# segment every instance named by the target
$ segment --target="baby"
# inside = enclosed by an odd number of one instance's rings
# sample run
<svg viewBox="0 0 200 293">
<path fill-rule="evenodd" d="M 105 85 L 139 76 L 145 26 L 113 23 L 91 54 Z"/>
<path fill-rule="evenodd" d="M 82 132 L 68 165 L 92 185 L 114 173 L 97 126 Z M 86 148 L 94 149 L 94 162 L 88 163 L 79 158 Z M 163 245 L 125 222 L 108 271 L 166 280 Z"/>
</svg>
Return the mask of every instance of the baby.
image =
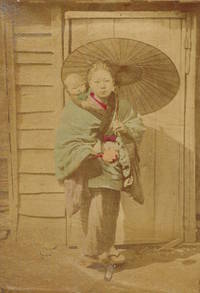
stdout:
<svg viewBox="0 0 200 293">
<path fill-rule="evenodd" d="M 82 102 L 85 97 L 86 89 L 87 89 L 85 80 L 79 74 L 73 73 L 67 76 L 64 81 L 64 84 L 72 100 L 77 104 L 81 106 L 82 104 Z"/>
<path fill-rule="evenodd" d="M 74 73 L 72 73 L 67 76 L 64 81 L 64 84 L 70 96 L 74 103 L 86 109 L 91 107 L 93 108 L 95 107 L 95 103 L 92 100 L 87 90 L 86 82 L 82 76 L 78 74 Z M 94 146 L 94 153 L 97 154 L 101 152 L 101 145 L 99 140 L 98 139 L 96 143 Z"/>
<path fill-rule="evenodd" d="M 74 73 L 72 73 L 67 76 L 64 81 L 64 84 L 70 96 L 70 97 L 73 101 L 75 103 L 85 109 L 90 109 L 88 108 L 97 109 L 98 111 L 99 106 L 91 97 L 91 95 L 89 91 L 88 92 L 86 82 L 84 79 L 81 75 Z"/>
</svg>

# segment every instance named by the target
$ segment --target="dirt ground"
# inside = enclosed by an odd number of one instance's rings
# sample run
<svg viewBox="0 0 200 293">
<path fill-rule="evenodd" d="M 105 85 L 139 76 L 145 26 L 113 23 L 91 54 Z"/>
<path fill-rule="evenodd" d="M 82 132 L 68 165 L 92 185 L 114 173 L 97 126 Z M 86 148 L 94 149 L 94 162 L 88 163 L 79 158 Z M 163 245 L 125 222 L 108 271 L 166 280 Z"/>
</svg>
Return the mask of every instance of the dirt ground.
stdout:
<svg viewBox="0 0 200 293">
<path fill-rule="evenodd" d="M 133 246 L 121 252 L 126 256 L 126 264 L 116 270 L 111 281 L 109 282 L 104 281 L 104 276 L 105 268 L 101 266 L 86 267 L 80 264 L 79 252 L 78 249 L 68 249 L 65 247 L 43 247 L 27 245 L 21 245 L 18 243 L 13 243 L 9 240 L 0 241 L 0 288 L 4 288 L 3 292 L 22 292 L 30 292 L 71 293 L 139 293 L 200 293 L 200 245 L 192 246 L 181 246 L 175 249 L 169 249 L 161 252 L 158 247 L 142 246 Z"/>
</svg>

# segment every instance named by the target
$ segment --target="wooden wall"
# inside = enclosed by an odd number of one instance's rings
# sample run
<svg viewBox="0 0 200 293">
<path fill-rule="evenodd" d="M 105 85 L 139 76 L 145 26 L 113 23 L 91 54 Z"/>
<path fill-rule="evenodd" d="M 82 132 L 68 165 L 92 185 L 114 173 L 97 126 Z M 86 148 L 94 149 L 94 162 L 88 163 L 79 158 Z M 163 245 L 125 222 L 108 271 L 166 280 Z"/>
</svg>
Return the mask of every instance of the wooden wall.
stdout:
<svg viewBox="0 0 200 293">
<path fill-rule="evenodd" d="M 60 73 L 62 62 L 62 17 L 60 8 L 55 7 L 52 9 L 48 7 L 38 5 L 33 7 L 28 6 L 21 7 L 17 12 L 14 27 L 15 48 L 16 92 L 16 98 L 17 116 L 16 120 L 17 136 L 18 162 L 18 173 L 19 211 L 20 215 L 19 222 L 19 237 L 23 237 L 28 238 L 29 233 L 33 234 L 31 238 L 39 242 L 42 236 L 45 228 L 46 232 L 45 238 L 48 240 L 48 236 L 53 239 L 52 234 L 58 233 L 55 237 L 59 243 L 64 241 L 65 234 L 63 230 L 59 233 L 60 230 L 65 228 L 63 219 L 65 212 L 63 193 L 63 188 L 58 183 L 55 177 L 53 148 L 54 150 L 55 129 L 60 110 L 62 107 L 63 91 L 60 79 Z M 49 217 L 56 217 L 60 218 L 51 225 L 49 224 Z"/>
</svg>

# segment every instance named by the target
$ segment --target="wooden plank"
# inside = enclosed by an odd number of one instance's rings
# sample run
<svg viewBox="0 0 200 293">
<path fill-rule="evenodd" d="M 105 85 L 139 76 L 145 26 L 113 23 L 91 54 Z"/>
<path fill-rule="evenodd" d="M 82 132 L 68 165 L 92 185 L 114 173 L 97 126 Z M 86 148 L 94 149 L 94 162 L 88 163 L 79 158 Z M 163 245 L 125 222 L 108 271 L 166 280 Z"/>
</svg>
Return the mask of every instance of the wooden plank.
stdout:
<svg viewBox="0 0 200 293">
<path fill-rule="evenodd" d="M 91 3 L 94 4 L 115 4 L 119 3 L 122 4 L 127 3 L 125 4 L 129 3 L 130 5 L 131 1 L 132 0 L 78 0 L 76 1 L 78 5 L 78 3 L 91 4 Z"/>
<path fill-rule="evenodd" d="M 87 37 L 88 41 L 93 41 L 98 39 L 109 38 L 115 37 L 114 36 L 114 20 L 112 19 L 88 19 L 87 22 L 87 28 L 88 32 Z"/>
<path fill-rule="evenodd" d="M 5 159 L 6 158 L 7 159 L 8 158 L 9 150 L 7 149 L 0 148 L 0 157 L 1 159 Z"/>
<path fill-rule="evenodd" d="M 55 107 L 56 100 L 53 92 L 51 87 L 39 87 L 23 86 L 17 88 L 17 112 L 20 113 L 27 113 L 25 112 L 32 113 L 30 112 L 54 111 Z"/>
<path fill-rule="evenodd" d="M 70 20 L 66 19 L 65 22 L 63 35 L 64 47 L 64 59 L 66 59 L 68 55 L 71 51 L 72 43 L 71 45 L 72 39 L 72 25 Z M 70 98 L 70 96 L 68 92 L 67 92 L 65 88 L 64 89 L 64 105 L 66 105 Z"/>
<path fill-rule="evenodd" d="M 41 53 L 23 52 L 17 52 L 15 55 L 15 62 L 18 64 L 52 64 L 53 62 L 53 54 L 51 53 Z"/>
<path fill-rule="evenodd" d="M 0 58 L 0 68 L 1 66 L 0 73 L 0 110 L 1 114 L 0 117 L 0 158 L 4 157 L 7 155 L 9 147 L 9 136 L 8 131 L 9 133 L 8 126 L 8 102 L 7 93 L 7 89 L 6 62 L 6 54 L 5 33 L 5 20 L 4 22 L 5 15 L 4 15 L 2 10 L 0 8 L 0 53 L 1 51 Z"/>
<path fill-rule="evenodd" d="M 17 238 L 20 243 L 28 244 L 26 243 L 28 243 L 32 245 L 35 244 L 44 245 L 48 242 L 48 245 L 60 245 L 65 244 L 65 238 L 66 240 L 65 231 L 65 220 L 64 218 L 58 219 L 60 218 L 41 218 L 29 217 L 20 215 L 19 223 L 18 238 Z"/>
<path fill-rule="evenodd" d="M 74 19 L 76 20 L 72 20 L 71 25 L 72 33 L 71 31 L 72 37 L 72 45 L 70 49 L 73 51 L 75 49 L 80 46 L 85 44 L 90 41 L 93 41 L 98 39 L 110 37 L 114 37 L 114 21 L 111 19 L 81 19 Z"/>
<path fill-rule="evenodd" d="M 55 132 L 52 130 L 39 130 L 25 131 L 22 130 L 18 131 L 18 148 L 21 149 L 54 149 L 55 143 Z"/>
<path fill-rule="evenodd" d="M 56 193 L 65 191 L 63 185 L 59 183 L 54 175 L 46 175 L 32 174 L 34 175 L 28 174 L 20 174 L 19 177 L 19 192 L 24 194 L 43 193 Z"/>
<path fill-rule="evenodd" d="M 200 1 L 198 0 L 144 0 L 140 1 L 136 1 L 136 4 L 138 4 L 138 2 L 141 2 L 143 8 L 144 4 L 149 4 L 149 3 L 153 4 L 155 2 L 162 2 L 159 4 L 162 4 L 165 8 L 164 4 L 169 4 L 172 2 L 176 2 L 181 4 L 184 3 L 192 3 L 196 4 Z M 93 4 L 98 2 L 99 3 L 105 3 L 109 4 L 110 3 L 114 3 L 112 2 L 116 0 L 73 0 L 71 1 L 69 1 L 70 7 L 69 5 L 70 9 L 72 4 L 74 8 L 74 4 L 88 3 Z M 34 4 L 43 3 L 49 3 L 49 0 L 39 0 L 41 1 L 35 0 L 20 0 L 21 3 L 27 3 L 25 4 L 36 3 Z M 65 3 L 65 0 L 53 0 L 55 1 L 51 1 L 51 3 L 59 3 L 57 4 Z M 124 2 L 131 3 L 132 3 L 132 0 L 117 0 L 116 1 L 117 3 L 121 2 L 123 4 Z M 173 6 L 170 5 L 170 8 L 174 8 L 174 4 Z M 159 7 L 155 6 L 154 9 L 158 8 Z M 145 5 L 145 7 L 149 7 L 149 6 Z M 195 5 L 194 7 L 199 7 Z M 182 6 L 178 6 L 179 8 Z M 173 4 L 175 3 L 171 3 Z M 141 7 L 140 5 L 139 7 Z M 137 5 L 136 6 L 137 8 Z"/>
<path fill-rule="evenodd" d="M 155 229 L 156 235 L 158 235 L 167 241 L 171 240 L 178 237 L 180 235 L 175 235 L 175 233 L 180 233 L 176 226 L 179 225 L 179 219 L 177 219 L 177 215 L 179 215 L 179 207 L 178 203 L 180 182 L 180 168 L 181 160 L 180 147 L 179 143 L 165 133 L 165 129 L 161 129 L 156 131 L 156 167 L 156 174 L 155 181 L 156 179 L 155 202 L 155 212 L 156 216 L 155 223 Z"/>
<path fill-rule="evenodd" d="M 65 197 L 64 193 L 60 194 L 61 193 L 56 193 L 54 194 L 23 195 L 20 195 L 20 207 L 19 212 L 22 216 L 23 215 L 38 217 L 65 217 Z"/>
<path fill-rule="evenodd" d="M 50 36 L 30 35 L 28 36 L 16 36 L 15 39 L 15 51 L 18 52 L 41 52 L 52 53 L 53 51 L 52 37 Z"/>
<path fill-rule="evenodd" d="M 103 19 L 108 18 L 136 18 L 134 19 L 143 18 L 184 18 L 184 13 L 183 13 L 176 11 L 159 11 L 153 12 L 147 11 L 143 12 L 137 11 L 114 11 L 110 12 L 106 11 L 101 12 L 99 11 L 67 11 L 65 14 L 65 19 L 80 19 L 85 18 L 83 19 L 94 18 L 99 18 Z"/>
<path fill-rule="evenodd" d="M 38 4 L 37 6 L 22 6 L 18 7 L 17 11 L 15 14 L 15 23 L 14 30 L 15 34 L 37 33 L 50 33 L 51 31 L 51 19 L 50 8 L 46 6 L 42 6 Z"/>
<path fill-rule="evenodd" d="M 0 8 L 0 53 L 1 51 L 0 58 L 0 64 L 1 68 L 0 73 L 0 109 L 2 114 L 0 117 L 0 125 L 1 125 L 3 121 L 4 123 L 8 121 L 7 116 L 6 120 L 5 117 L 6 113 L 8 115 L 8 109 L 7 90 L 6 71 L 6 51 L 5 40 L 5 36 L 4 17 L 3 12 Z M 5 128 L 5 123 L 4 126 Z"/>
<path fill-rule="evenodd" d="M 8 133 L 8 117 L 7 104 L 6 106 L 5 104 L 6 108 L 1 108 L 0 123 L 0 130 L 3 131 L 7 131 Z M 1 132 L 0 135 L 1 137 Z"/>
<path fill-rule="evenodd" d="M 64 60 L 67 57 L 70 52 L 70 48 L 71 46 L 70 41 L 71 43 L 71 34 L 70 29 L 71 31 L 71 25 L 69 20 L 67 19 L 66 18 L 64 25 L 63 39 L 64 43 L 64 49 L 63 47 L 64 53 Z"/>
<path fill-rule="evenodd" d="M 197 21 L 197 53 L 196 51 L 197 56 L 196 61 L 197 59 L 197 63 L 196 67 L 197 69 L 196 86 L 196 96 L 195 115 L 195 123 L 196 125 L 200 125 L 200 17 L 198 14 Z M 200 132 L 198 131 L 197 130 L 195 135 L 196 145 L 196 199 L 197 197 L 196 204 L 197 204 L 196 209 L 197 216 L 199 217 L 200 213 L 200 176 L 197 175 L 200 174 Z M 200 227 L 200 220 L 199 218 L 197 226 Z"/>
<path fill-rule="evenodd" d="M 15 74 L 16 76 L 15 69 L 14 51 L 14 47 L 13 40 L 14 42 L 13 27 L 12 18 L 9 14 L 5 19 L 6 23 L 5 22 L 6 45 L 7 67 L 7 86 L 8 92 L 7 94 L 9 102 L 9 112 L 10 134 L 10 144 L 11 156 L 9 160 L 10 165 L 9 168 L 9 201 L 11 221 L 11 238 L 16 239 L 17 228 L 18 224 L 18 176 L 17 172 L 18 164 L 17 143 L 16 126 L 16 107 Z"/>
<path fill-rule="evenodd" d="M 69 32 L 71 36 L 71 42 L 72 43 L 68 44 L 72 46 L 68 49 L 71 51 L 75 50 L 77 48 L 82 45 L 86 44 L 88 41 L 88 29 L 87 24 L 88 26 L 88 20 L 78 19 L 74 19 L 76 20 L 72 20 L 71 23 L 70 32 Z"/>
<path fill-rule="evenodd" d="M 16 66 L 16 84 L 19 85 L 40 85 L 51 86 L 54 82 L 52 71 L 53 70 L 53 66 L 51 65 L 27 65 L 21 64 Z"/>
<path fill-rule="evenodd" d="M 6 159 L 0 159 L 0 192 L 8 192 L 8 160 Z"/>
<path fill-rule="evenodd" d="M 19 152 L 19 170 L 18 168 L 19 173 L 30 173 L 43 174 L 41 173 L 55 174 L 54 154 L 53 150 L 22 150 L 20 151 Z"/>
<path fill-rule="evenodd" d="M 34 113 L 18 114 L 17 117 L 17 129 L 21 129 L 23 130 L 28 129 L 26 130 L 33 129 L 31 130 L 42 129 L 54 129 L 55 127 L 55 121 L 54 116 L 56 115 L 52 112 L 46 112 L 48 113 L 43 112 L 41 113 Z"/>
<path fill-rule="evenodd" d="M 8 158 L 8 189 L 9 207 L 9 216 L 12 232 L 12 238 L 14 235 L 16 239 L 16 231 L 13 231 L 15 227 L 13 221 L 13 215 L 16 215 L 17 220 L 18 220 L 17 216 L 18 216 L 18 211 L 19 210 L 15 211 L 16 208 L 14 204 L 14 186 L 12 180 L 12 155 L 10 151 L 8 154 L 7 160 Z"/>
<path fill-rule="evenodd" d="M 174 139 L 179 142 L 179 176 L 178 180 L 179 184 L 179 191 L 176 204 L 177 208 L 177 213 L 175 221 L 176 221 L 176 225 L 174 225 L 174 238 L 184 241 L 184 225 L 183 221 L 184 209 L 183 207 L 184 203 L 184 123 L 185 125 L 184 116 L 184 104 L 185 102 L 183 98 L 185 95 L 185 49 L 184 51 L 185 43 L 185 36 L 184 27 L 185 19 L 182 19 L 179 25 L 177 25 L 178 20 L 170 20 L 169 24 L 170 28 L 170 38 L 169 42 L 171 42 L 175 39 L 179 39 L 180 45 L 179 50 L 176 49 L 175 46 L 170 46 L 170 50 L 174 58 L 175 66 L 176 64 L 180 77 L 180 87 L 177 96 L 173 101 L 178 101 L 177 97 L 179 98 L 179 105 L 175 106 L 174 103 L 174 110 L 177 109 L 176 111 L 177 121 L 179 125 L 179 130 L 177 127 L 176 136 L 173 136 Z M 180 27 L 180 34 L 178 35 L 177 27 Z M 175 119 L 171 119 L 171 121 L 175 122 Z M 172 108 L 169 108 L 170 113 Z M 172 130 L 171 133 L 172 136 Z"/>
<path fill-rule="evenodd" d="M 6 192 L 7 194 L 8 190 L 8 179 L 1 179 L 0 177 L 0 192 Z"/>
<path fill-rule="evenodd" d="M 8 150 L 9 148 L 9 136 L 8 127 L 6 130 L 6 128 L 2 126 L 1 128 L 0 126 L 0 150 Z"/>
<path fill-rule="evenodd" d="M 119 244 L 124 244 L 135 243 L 139 241 L 143 243 L 154 237 L 154 226 L 155 218 L 154 207 L 155 179 L 154 181 L 155 173 L 155 151 L 156 153 L 155 144 L 155 129 L 148 127 L 148 123 L 146 125 L 147 128 L 143 138 L 142 143 L 140 147 L 140 157 L 141 179 L 145 200 L 144 205 L 142 206 L 138 205 L 134 200 L 125 195 L 122 196 L 122 209 L 119 213 L 123 213 L 123 219 L 122 224 L 123 230 L 123 239 L 117 240 Z M 141 220 L 138 223 L 138 218 Z M 119 226 L 121 223 L 119 223 L 118 228 L 119 230 Z"/>
<path fill-rule="evenodd" d="M 176 64 L 176 60 L 174 60 L 173 55 L 170 54 L 169 41 L 169 19 L 156 19 L 158 18 L 152 19 L 141 19 L 136 19 L 132 18 L 134 19 L 116 19 L 115 22 L 115 37 L 131 38 L 132 39 L 136 40 L 141 41 L 154 46 L 160 49 L 170 57 L 175 64 Z M 161 26 L 160 24 L 162 20 L 162 29 Z"/>
<path fill-rule="evenodd" d="M 166 36 L 168 55 L 172 56 L 175 63 L 180 74 L 181 82 L 180 88 L 178 94 L 171 102 L 171 103 L 156 113 L 156 129 L 157 127 L 156 136 L 156 172 L 155 211 L 156 217 L 155 226 L 155 230 L 157 237 L 160 236 L 165 240 L 183 239 L 182 219 L 183 207 L 182 209 L 183 195 L 183 140 L 184 136 L 183 132 L 184 118 L 184 75 L 184 70 L 181 65 L 184 61 L 184 50 L 182 41 L 181 20 L 173 19 L 169 19 L 168 22 L 168 32 L 166 32 Z M 166 25 L 166 22 L 163 24 L 163 20 L 161 20 L 161 25 Z"/>
<path fill-rule="evenodd" d="M 64 91 L 62 82 L 61 77 L 61 70 L 63 62 L 63 19 L 62 8 L 59 6 L 53 6 L 51 12 L 51 22 L 52 40 L 54 48 L 54 60 L 53 75 L 54 93 L 56 101 L 55 108 L 55 114 L 56 124 L 58 123 L 60 116 L 62 110 L 64 105 Z"/>
<path fill-rule="evenodd" d="M 185 163 L 184 167 L 185 175 L 184 181 L 185 183 L 184 187 L 185 191 L 184 214 L 185 240 L 187 242 L 192 242 L 196 241 L 196 204 L 195 181 L 195 120 L 195 85 L 196 63 L 196 19 L 195 15 L 191 20 L 188 14 L 190 25 L 193 24 L 189 29 L 191 29 L 191 42 L 192 46 L 190 55 L 190 65 L 188 74 L 186 75 L 187 81 L 185 111 Z"/>
</svg>

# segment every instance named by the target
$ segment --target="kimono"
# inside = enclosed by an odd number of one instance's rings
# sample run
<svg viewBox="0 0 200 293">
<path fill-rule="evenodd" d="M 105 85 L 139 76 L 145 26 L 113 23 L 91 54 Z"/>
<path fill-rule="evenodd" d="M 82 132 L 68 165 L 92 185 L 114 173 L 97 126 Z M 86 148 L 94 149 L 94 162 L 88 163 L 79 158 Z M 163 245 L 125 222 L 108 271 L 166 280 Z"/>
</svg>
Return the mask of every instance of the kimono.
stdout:
<svg viewBox="0 0 200 293">
<path fill-rule="evenodd" d="M 56 137 L 55 157 L 56 165 L 56 175 L 58 179 L 65 182 L 67 201 L 67 212 L 71 215 L 80 210 L 82 221 L 83 230 L 86 236 L 85 247 L 85 254 L 90 255 L 97 255 L 111 248 L 114 242 L 117 218 L 119 210 L 120 194 L 122 191 L 126 193 L 138 202 L 143 203 L 143 196 L 140 181 L 139 166 L 138 145 L 145 130 L 145 128 L 140 117 L 136 114 L 127 100 L 122 100 L 118 101 L 113 93 L 108 99 L 107 104 L 107 110 L 97 111 L 93 109 L 83 109 L 72 100 L 65 106 L 57 132 Z M 121 136 L 121 143 L 127 152 L 129 157 L 133 181 L 126 188 L 124 185 L 124 178 L 121 165 L 118 160 L 112 163 L 104 162 L 101 158 L 95 157 L 93 148 L 98 141 L 102 142 L 105 136 L 109 136 L 113 135 L 112 123 L 115 119 L 119 119 L 125 126 L 128 132 Z"/>
</svg>

